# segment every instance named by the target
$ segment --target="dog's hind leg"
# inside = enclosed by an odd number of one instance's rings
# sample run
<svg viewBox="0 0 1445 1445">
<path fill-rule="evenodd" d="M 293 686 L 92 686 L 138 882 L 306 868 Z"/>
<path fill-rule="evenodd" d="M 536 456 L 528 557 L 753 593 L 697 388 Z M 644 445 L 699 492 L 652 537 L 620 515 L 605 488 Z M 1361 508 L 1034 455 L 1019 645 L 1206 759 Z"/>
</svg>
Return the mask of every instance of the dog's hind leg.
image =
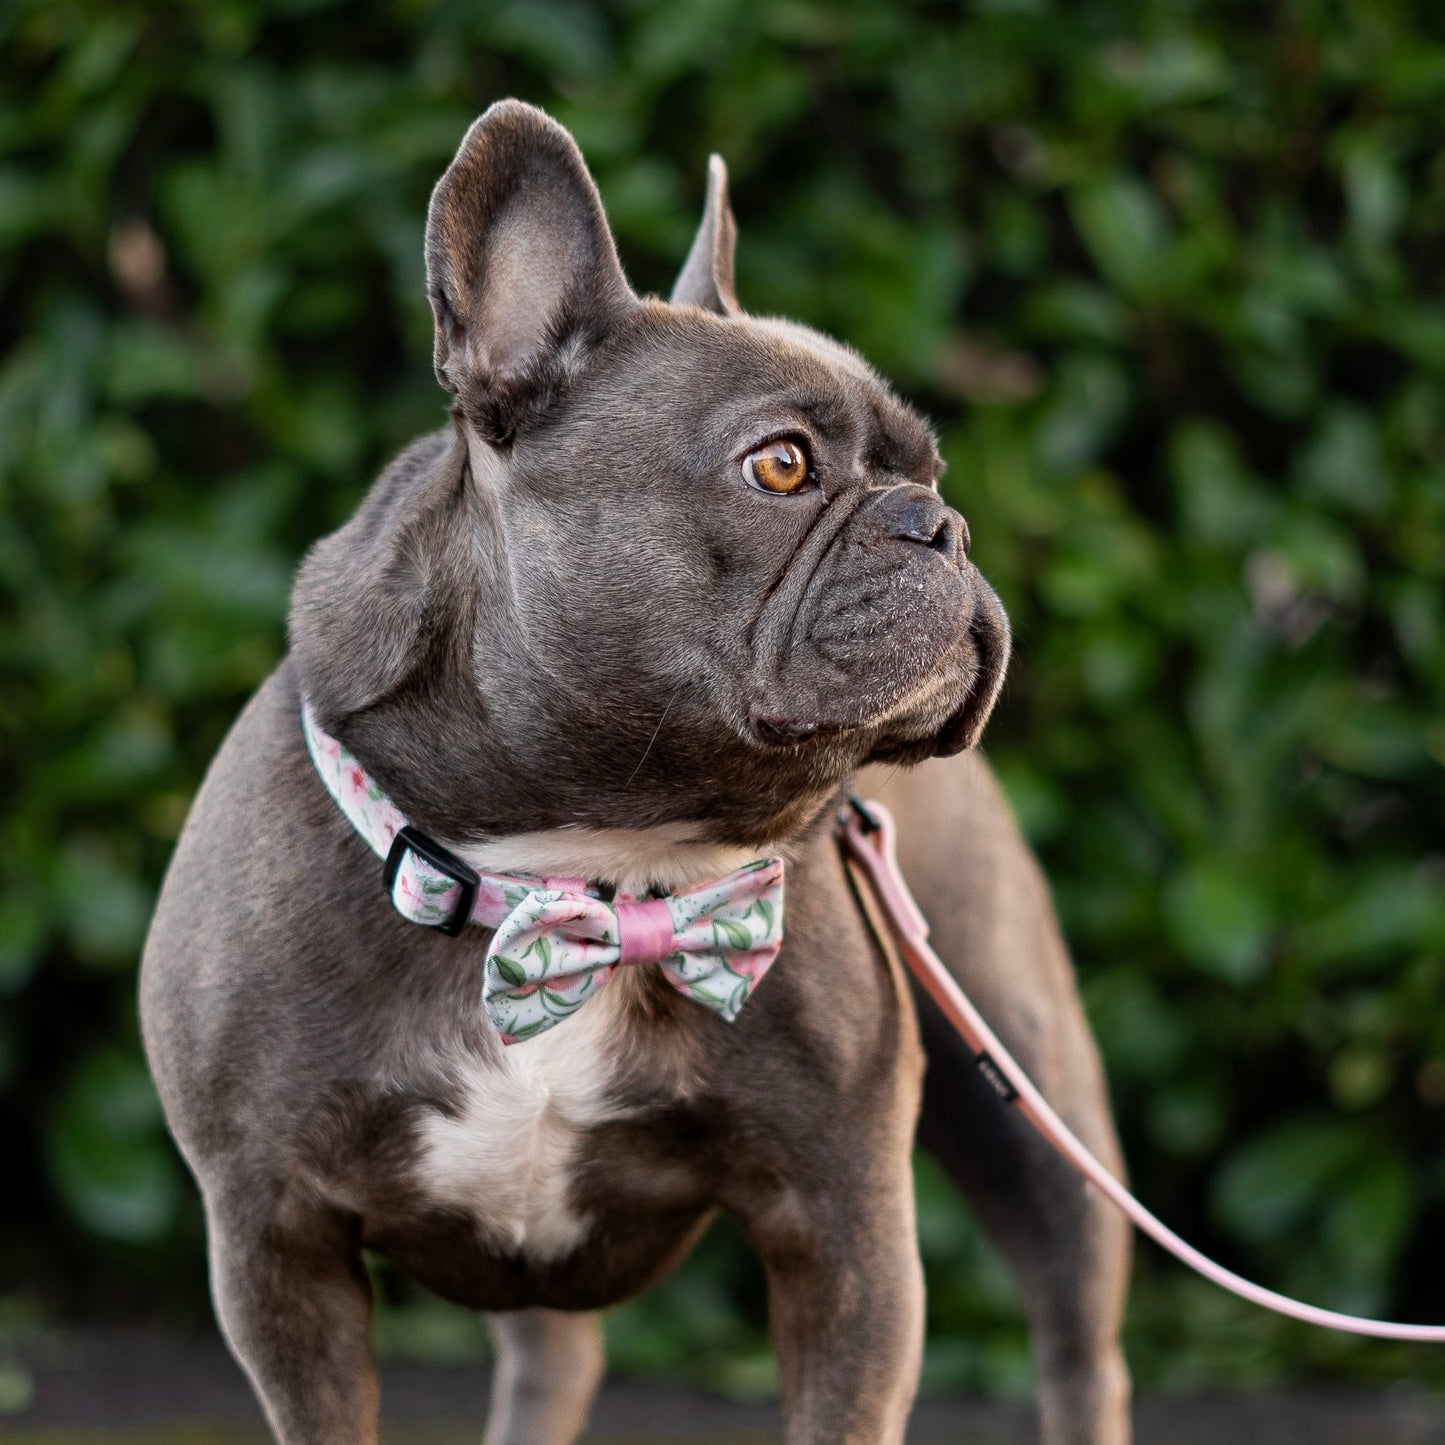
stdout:
<svg viewBox="0 0 1445 1445">
<path fill-rule="evenodd" d="M 968 1197 L 984 1227 L 1010 1262 L 1021 1284 L 1037 1374 L 1036 1392 L 1043 1445 L 1125 1445 L 1129 1438 L 1127 1373 L 1118 1344 L 1129 1258 L 1128 1226 L 1108 1202 L 1094 1192 L 1037 1137 L 1022 1118 L 1009 1112 L 978 1073 L 971 1054 L 929 1000 L 919 998 L 918 1007 L 928 1063 L 919 1138 Z M 995 1029 L 1089 1147 L 1116 1170 L 1120 1167 L 1106 1105 L 1089 1059 L 1090 1041 L 1075 1011 L 1054 1004 L 1039 1011 L 1039 1030 L 1056 1036 L 1047 1043 L 1021 1035 L 996 1008 L 990 1011 Z"/>
<path fill-rule="evenodd" d="M 377 1445 L 379 1392 L 370 1345 L 371 1292 L 361 1255 L 346 1219 L 308 1209 L 294 1218 L 262 1188 L 243 1181 L 230 1189 L 206 1188 L 212 1290 L 217 1314 L 230 1349 L 248 1375 L 279 1445 Z"/>
<path fill-rule="evenodd" d="M 484 1445 L 569 1445 L 580 1436 L 603 1373 L 604 1361 L 600 1323 L 596 1314 L 533 1309 L 488 1316 L 496 1352 L 490 1413 Z"/>
<path fill-rule="evenodd" d="M 1029 1320 L 1043 1445 L 1126 1445 L 1130 1437 L 1128 1376 L 1118 1341 L 1127 1284 L 1130 1229 L 1111 1204 L 1091 1190 L 984 1082 L 969 1051 L 929 1000 L 919 995 L 918 1010 L 927 1061 L 919 1138 L 971 1201 L 983 1226 L 1010 1262 L 1020 1282 Z M 1067 951 L 1055 920 L 1046 884 L 983 760 L 966 755 L 887 780 L 866 775 L 860 793 L 880 797 L 892 807 L 899 822 L 899 855 L 905 874 L 931 924 L 933 944 L 1009 1049 L 1085 1143 L 1114 1171 L 1123 1171 L 1097 1052 L 1080 1004 Z"/>
</svg>

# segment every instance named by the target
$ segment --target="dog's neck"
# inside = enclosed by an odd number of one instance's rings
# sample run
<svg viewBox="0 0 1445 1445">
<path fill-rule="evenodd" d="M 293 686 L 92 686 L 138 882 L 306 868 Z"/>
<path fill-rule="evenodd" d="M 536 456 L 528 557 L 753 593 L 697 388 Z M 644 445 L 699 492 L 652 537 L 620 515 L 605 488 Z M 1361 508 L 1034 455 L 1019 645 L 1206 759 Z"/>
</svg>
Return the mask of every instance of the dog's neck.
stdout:
<svg viewBox="0 0 1445 1445">
<path fill-rule="evenodd" d="M 609 884 L 621 892 L 641 894 L 653 888 L 670 893 L 724 877 L 761 856 L 757 846 L 727 844 L 706 838 L 698 822 L 674 820 L 643 828 L 600 828 L 577 825 L 504 833 L 467 841 L 446 839 L 438 832 L 429 836 L 477 872 Z M 419 832 L 357 756 L 322 727 L 309 704 L 303 703 L 300 722 L 306 749 L 320 779 L 345 817 L 379 857 L 396 857 L 396 843 L 406 831 Z"/>
<path fill-rule="evenodd" d="M 757 847 L 739 847 L 697 839 L 697 825 L 679 822 L 642 829 L 599 829 L 572 827 L 513 834 L 478 842 L 451 845 L 453 851 L 471 866 L 482 871 L 525 874 L 538 877 L 575 878 L 613 885 L 621 891 L 640 892 L 650 887 L 668 891 L 694 886 L 727 874 L 758 857 Z"/>
</svg>

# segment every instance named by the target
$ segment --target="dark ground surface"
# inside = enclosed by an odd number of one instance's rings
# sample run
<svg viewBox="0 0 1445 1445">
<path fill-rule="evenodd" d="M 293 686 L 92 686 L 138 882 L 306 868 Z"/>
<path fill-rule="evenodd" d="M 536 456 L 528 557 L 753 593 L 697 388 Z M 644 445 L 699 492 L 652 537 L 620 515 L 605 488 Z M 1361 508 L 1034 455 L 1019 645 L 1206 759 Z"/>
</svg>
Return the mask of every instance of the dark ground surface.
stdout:
<svg viewBox="0 0 1445 1445">
<path fill-rule="evenodd" d="M 185 1344 L 145 1337 L 119 1336 L 32 1342 L 9 1351 L 5 1391 L 14 1410 L 17 1381 L 33 1383 L 33 1395 L 26 1409 L 0 1417 L 0 1438 L 31 1445 L 265 1445 L 258 1412 L 244 1381 L 218 1343 Z M 1278 1393 L 1230 1397 L 1156 1397 L 1140 1400 L 1136 1412 L 1137 1445 L 1445 1445 L 1445 1401 L 1394 1390 L 1334 1395 Z M 609 1385 L 597 1406 L 587 1440 L 598 1445 L 655 1445 L 674 1440 L 703 1445 L 756 1445 L 779 1439 L 778 1415 L 772 1405 L 741 1404 L 664 1386 L 623 1382 Z M 478 1445 L 485 1409 L 487 1367 L 390 1364 L 383 1371 L 386 1445 Z M 1029 1411 L 1025 1407 L 966 1399 L 924 1399 L 916 1412 L 910 1440 L 961 1445 L 1023 1445 L 1033 1439 Z"/>
</svg>

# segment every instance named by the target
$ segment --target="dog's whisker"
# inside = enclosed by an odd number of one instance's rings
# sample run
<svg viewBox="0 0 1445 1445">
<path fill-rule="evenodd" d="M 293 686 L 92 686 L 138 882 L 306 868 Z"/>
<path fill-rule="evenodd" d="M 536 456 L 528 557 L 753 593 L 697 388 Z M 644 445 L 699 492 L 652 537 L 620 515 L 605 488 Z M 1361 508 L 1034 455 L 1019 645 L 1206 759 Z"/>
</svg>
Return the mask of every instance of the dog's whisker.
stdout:
<svg viewBox="0 0 1445 1445">
<path fill-rule="evenodd" d="M 641 757 L 624 785 L 623 792 L 628 791 L 632 783 L 637 777 L 650 754 L 672 705 L 681 689 L 683 683 L 679 682 L 668 699 Z"/>
</svg>

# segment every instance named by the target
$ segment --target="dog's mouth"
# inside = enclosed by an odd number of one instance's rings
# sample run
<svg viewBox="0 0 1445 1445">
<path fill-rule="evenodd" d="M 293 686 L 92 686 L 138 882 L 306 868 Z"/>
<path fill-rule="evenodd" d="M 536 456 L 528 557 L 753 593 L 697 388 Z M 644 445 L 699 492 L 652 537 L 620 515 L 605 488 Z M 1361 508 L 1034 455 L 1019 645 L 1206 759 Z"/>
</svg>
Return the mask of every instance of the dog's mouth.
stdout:
<svg viewBox="0 0 1445 1445">
<path fill-rule="evenodd" d="M 765 714 L 755 710 L 749 717 L 749 726 L 752 736 L 764 745 L 776 748 L 795 747 L 847 731 L 851 725 L 842 723 L 795 719 Z"/>
<path fill-rule="evenodd" d="M 953 712 L 937 735 L 934 744 L 934 756 L 950 756 L 977 744 L 1002 689 L 1011 647 L 1011 633 L 1005 612 L 994 591 L 980 580 L 979 595 L 968 633 L 975 659 L 974 672 L 963 703 Z"/>
<path fill-rule="evenodd" d="M 903 697 L 878 712 L 848 720 L 789 715 L 759 703 L 747 715 L 750 739 L 770 750 L 801 750 L 854 736 L 875 755 L 949 756 L 976 744 L 1001 690 L 1010 650 L 1010 635 L 1007 619 L 995 594 L 980 579 L 973 615 L 951 660 L 925 677 Z"/>
<path fill-rule="evenodd" d="M 957 715 L 967 711 L 967 702 L 959 703 L 960 686 L 955 682 L 934 676 L 885 708 L 846 720 L 787 715 L 759 705 L 748 716 L 747 731 L 750 740 L 771 751 L 802 751 L 847 744 L 862 749 L 896 733 L 913 739 L 928 728 L 927 719 L 933 719 L 935 728 L 940 714 Z"/>
</svg>

